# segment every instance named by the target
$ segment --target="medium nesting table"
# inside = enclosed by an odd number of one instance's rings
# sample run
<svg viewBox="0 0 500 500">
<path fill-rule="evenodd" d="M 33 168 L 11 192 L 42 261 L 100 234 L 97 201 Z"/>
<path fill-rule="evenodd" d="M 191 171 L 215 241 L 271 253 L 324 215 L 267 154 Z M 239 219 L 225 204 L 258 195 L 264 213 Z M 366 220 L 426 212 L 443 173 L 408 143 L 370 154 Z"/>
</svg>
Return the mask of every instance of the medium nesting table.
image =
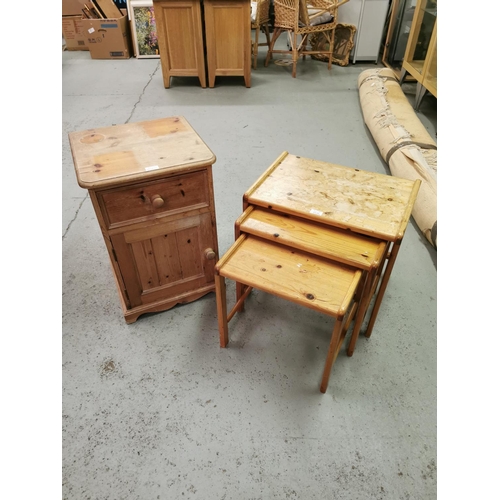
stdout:
<svg viewBox="0 0 500 500">
<path fill-rule="evenodd" d="M 266 240 L 274 241 L 280 244 L 340 263 L 362 271 L 361 284 L 358 288 L 355 300 L 355 309 L 359 309 L 353 331 L 353 335 L 358 335 L 362 325 L 362 320 L 369 304 L 369 295 L 367 291 L 373 287 L 388 245 L 383 241 L 298 217 L 257 206 L 250 205 L 236 221 L 235 226 L 235 238 L 237 239 L 242 233 L 257 236 Z M 236 282 L 237 302 L 246 291 L 246 285 Z M 244 305 L 242 301 L 237 308 L 240 312 Z"/>
</svg>

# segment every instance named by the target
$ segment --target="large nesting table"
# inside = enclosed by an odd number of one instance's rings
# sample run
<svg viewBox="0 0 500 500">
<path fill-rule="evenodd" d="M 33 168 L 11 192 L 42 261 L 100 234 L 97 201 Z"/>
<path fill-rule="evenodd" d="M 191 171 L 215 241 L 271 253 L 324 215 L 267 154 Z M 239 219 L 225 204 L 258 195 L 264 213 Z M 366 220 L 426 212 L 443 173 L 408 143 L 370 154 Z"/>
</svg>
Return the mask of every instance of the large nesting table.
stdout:
<svg viewBox="0 0 500 500">
<path fill-rule="evenodd" d="M 242 254 L 237 248 L 251 248 L 240 238 L 247 238 L 256 244 L 255 238 L 260 238 L 259 252 L 274 252 L 272 245 L 281 245 L 296 252 L 301 251 L 305 260 L 322 257 L 325 266 L 343 266 L 363 272 L 355 291 L 344 285 L 342 298 L 352 306 L 350 316 L 357 311 L 355 325 L 347 351 L 348 356 L 353 354 L 363 320 L 374 295 L 375 299 L 365 335 L 370 337 L 402 241 L 408 224 L 420 184 L 419 180 L 413 181 L 297 156 L 284 151 L 243 195 L 243 214 L 235 223 L 236 242 L 216 266 L 216 283 L 220 294 L 224 294 L 224 276 L 237 282 L 237 304 L 226 318 L 225 311 L 225 298 L 218 300 L 219 326 L 222 348 L 228 343 L 227 324 L 235 312 L 243 310 L 243 301 L 253 286 L 276 294 L 320 311 L 319 302 L 314 307 L 315 295 L 307 293 L 290 298 L 279 291 L 287 286 L 285 273 L 281 273 L 274 283 L 261 286 L 256 274 L 249 279 L 247 270 L 240 272 L 229 263 L 233 259 L 236 266 Z M 327 364 L 335 359 L 346 331 L 340 330 L 332 341 L 334 354 L 327 357 Z M 322 279 L 320 271 L 315 278 L 326 282 L 318 287 L 325 290 L 335 285 L 326 272 Z M 326 365 L 320 390 L 325 393 L 330 368 Z M 331 316 L 343 319 L 344 314 L 337 310 L 335 315 L 330 311 Z M 293 285 L 299 290 L 307 279 L 304 274 L 302 283 Z M 251 251 L 245 261 L 250 262 Z M 332 294 L 339 292 L 330 288 Z"/>
</svg>

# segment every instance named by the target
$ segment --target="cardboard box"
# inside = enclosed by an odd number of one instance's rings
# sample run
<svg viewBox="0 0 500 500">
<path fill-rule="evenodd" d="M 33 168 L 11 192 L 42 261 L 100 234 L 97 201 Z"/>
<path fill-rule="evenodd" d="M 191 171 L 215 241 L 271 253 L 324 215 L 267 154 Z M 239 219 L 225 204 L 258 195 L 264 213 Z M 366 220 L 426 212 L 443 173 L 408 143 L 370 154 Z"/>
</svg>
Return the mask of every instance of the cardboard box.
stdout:
<svg viewBox="0 0 500 500">
<path fill-rule="evenodd" d="M 66 50 L 89 50 L 86 41 L 86 37 L 83 30 L 82 19 L 83 15 L 64 16 L 62 18 L 62 32 L 66 46 Z"/>
<path fill-rule="evenodd" d="M 82 19 L 83 32 L 86 38 L 86 44 L 89 50 L 92 59 L 127 59 L 131 57 L 131 47 L 128 17 L 124 16 L 116 19 Z"/>
<path fill-rule="evenodd" d="M 82 10 L 86 0 L 62 0 L 62 15 L 67 16 L 82 15 Z"/>
</svg>

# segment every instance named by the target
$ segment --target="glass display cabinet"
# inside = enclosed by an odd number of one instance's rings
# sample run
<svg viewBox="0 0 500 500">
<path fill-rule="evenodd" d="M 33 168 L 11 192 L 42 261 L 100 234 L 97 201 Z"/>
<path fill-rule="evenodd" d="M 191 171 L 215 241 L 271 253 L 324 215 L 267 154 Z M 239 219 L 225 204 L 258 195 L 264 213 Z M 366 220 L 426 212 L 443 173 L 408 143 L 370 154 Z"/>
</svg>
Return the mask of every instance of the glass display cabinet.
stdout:
<svg viewBox="0 0 500 500">
<path fill-rule="evenodd" d="M 409 73 L 417 82 L 417 87 L 415 99 L 415 110 L 419 108 L 422 99 L 427 91 L 434 95 L 437 99 L 437 0 L 417 0 L 402 66 L 400 78 L 401 84 Z"/>
<path fill-rule="evenodd" d="M 403 61 L 415 10 L 416 0 L 392 0 L 390 7 L 389 19 L 387 27 L 386 36 L 382 58 L 383 64 L 393 70 L 399 78 L 401 74 Z"/>
</svg>

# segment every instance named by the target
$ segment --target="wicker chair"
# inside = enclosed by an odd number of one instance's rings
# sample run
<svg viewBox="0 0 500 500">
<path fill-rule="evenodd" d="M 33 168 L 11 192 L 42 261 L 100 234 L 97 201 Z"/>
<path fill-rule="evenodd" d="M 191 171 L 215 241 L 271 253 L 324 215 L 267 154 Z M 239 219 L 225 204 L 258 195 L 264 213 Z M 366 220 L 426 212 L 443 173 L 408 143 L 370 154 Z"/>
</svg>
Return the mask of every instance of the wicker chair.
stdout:
<svg viewBox="0 0 500 500">
<path fill-rule="evenodd" d="M 255 31 L 255 36 L 252 42 L 252 51 L 253 67 L 255 70 L 257 66 L 258 46 L 265 46 L 270 47 L 270 41 L 269 24 L 270 18 L 269 13 L 271 0 L 257 0 L 251 2 L 251 29 Z M 259 43 L 259 34 L 262 29 L 266 37 L 266 42 Z"/>
<path fill-rule="evenodd" d="M 266 67 L 273 53 L 290 54 L 291 49 L 292 61 L 292 77 L 296 78 L 296 64 L 299 56 L 303 56 L 304 60 L 306 55 L 321 54 L 328 56 L 328 69 L 331 70 L 335 30 L 338 22 L 337 15 L 338 7 L 350 0 L 274 0 L 275 20 L 273 34 L 265 63 Z M 309 34 L 322 32 L 329 38 L 324 50 L 312 50 L 307 48 Z M 283 31 L 287 32 L 290 50 L 278 50 L 273 47 Z"/>
</svg>

